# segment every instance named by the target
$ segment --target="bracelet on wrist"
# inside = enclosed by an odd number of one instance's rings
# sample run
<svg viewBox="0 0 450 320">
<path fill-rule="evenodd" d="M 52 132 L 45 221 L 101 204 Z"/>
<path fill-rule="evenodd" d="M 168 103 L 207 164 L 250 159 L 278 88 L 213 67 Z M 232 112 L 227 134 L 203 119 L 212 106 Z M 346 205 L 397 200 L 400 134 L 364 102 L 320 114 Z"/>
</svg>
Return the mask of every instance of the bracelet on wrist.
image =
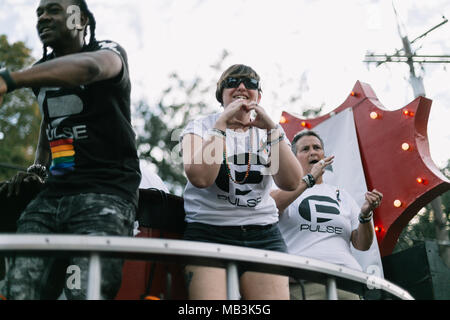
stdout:
<svg viewBox="0 0 450 320">
<path fill-rule="evenodd" d="M 7 88 L 7 93 L 9 93 L 13 91 L 17 88 L 17 84 L 16 83 L 12 78 L 10 74 L 9 70 L 5 69 L 1 69 L 0 72 L 0 77 L 5 81 Z"/>
<path fill-rule="evenodd" d="M 361 213 L 359 215 L 358 219 L 361 224 L 363 224 L 367 223 L 371 221 L 373 216 L 373 212 L 371 211 L 368 216 L 367 214 L 366 216 Z"/>
<path fill-rule="evenodd" d="M 315 179 L 312 174 L 311 175 L 310 173 L 306 175 L 301 179 L 306 183 L 308 189 L 309 188 L 310 188 L 314 186 L 316 182 Z"/>
<path fill-rule="evenodd" d="M 277 144 L 281 142 L 285 137 L 285 135 L 283 134 L 279 136 L 280 137 L 275 140 L 267 142 L 268 147 L 269 146 L 272 146 Z"/>
<path fill-rule="evenodd" d="M 226 132 L 216 128 L 213 128 L 209 130 L 208 133 L 211 136 L 216 136 L 222 138 L 226 138 Z"/>
<path fill-rule="evenodd" d="M 270 136 L 277 130 L 279 130 L 279 132 L 282 132 L 282 129 L 280 124 L 277 124 L 275 127 L 275 128 L 268 130 L 267 136 L 269 137 Z"/>
<path fill-rule="evenodd" d="M 27 169 L 27 173 L 32 173 L 38 175 L 41 179 L 45 181 L 48 177 L 47 169 L 45 166 L 38 164 L 34 164 Z"/>
</svg>

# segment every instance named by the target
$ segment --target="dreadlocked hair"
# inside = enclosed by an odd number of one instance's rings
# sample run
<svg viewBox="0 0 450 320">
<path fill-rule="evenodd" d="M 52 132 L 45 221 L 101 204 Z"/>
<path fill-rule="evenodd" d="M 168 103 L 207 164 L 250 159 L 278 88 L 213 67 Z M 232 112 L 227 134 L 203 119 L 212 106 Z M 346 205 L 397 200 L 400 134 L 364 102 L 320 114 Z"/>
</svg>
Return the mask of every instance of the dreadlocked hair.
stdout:
<svg viewBox="0 0 450 320">
<path fill-rule="evenodd" d="M 89 20 L 89 24 L 90 38 L 88 46 L 90 48 L 95 48 L 98 44 L 95 36 L 96 28 L 96 22 L 95 18 L 93 14 L 89 9 L 87 5 L 86 0 L 75 0 L 76 3 L 77 1 L 80 7 L 80 11 L 85 13 Z M 87 30 L 85 30 L 85 36 L 84 34 L 85 38 L 87 34 Z"/>
<path fill-rule="evenodd" d="M 98 45 L 95 34 L 96 28 L 96 22 L 95 18 L 93 14 L 89 9 L 86 0 L 73 0 L 74 4 L 79 6 L 80 7 L 80 11 L 84 13 L 87 17 L 89 21 L 88 26 L 89 24 L 89 29 L 90 35 L 89 44 L 86 46 L 90 49 L 95 49 Z M 48 47 L 44 45 L 43 50 L 43 61 L 47 60 L 47 57 Z M 86 28 L 84 35 L 85 38 L 87 34 L 87 30 Z"/>
</svg>

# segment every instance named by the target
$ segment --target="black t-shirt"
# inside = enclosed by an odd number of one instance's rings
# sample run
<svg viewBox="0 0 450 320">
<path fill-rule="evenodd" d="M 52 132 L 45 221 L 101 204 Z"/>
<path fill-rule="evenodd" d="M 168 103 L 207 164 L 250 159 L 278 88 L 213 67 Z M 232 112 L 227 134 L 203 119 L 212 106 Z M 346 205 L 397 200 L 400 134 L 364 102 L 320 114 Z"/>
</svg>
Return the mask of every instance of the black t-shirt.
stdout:
<svg viewBox="0 0 450 320">
<path fill-rule="evenodd" d="M 95 47 L 84 46 L 83 52 L 90 52 L 100 50 L 110 50 L 116 53 L 122 60 L 123 67 L 121 72 L 116 78 L 97 82 L 87 85 L 74 88 L 34 88 L 33 90 L 38 100 L 41 112 L 47 124 L 46 132 L 52 153 L 52 160 L 50 168 L 50 176 L 44 193 L 50 196 L 72 195 L 83 193 L 100 193 L 117 195 L 137 205 L 138 188 L 141 178 L 134 131 L 131 125 L 130 99 L 131 85 L 129 75 L 126 51 L 116 43 L 111 41 L 99 41 Z M 52 54 L 45 61 L 53 59 Z"/>
</svg>

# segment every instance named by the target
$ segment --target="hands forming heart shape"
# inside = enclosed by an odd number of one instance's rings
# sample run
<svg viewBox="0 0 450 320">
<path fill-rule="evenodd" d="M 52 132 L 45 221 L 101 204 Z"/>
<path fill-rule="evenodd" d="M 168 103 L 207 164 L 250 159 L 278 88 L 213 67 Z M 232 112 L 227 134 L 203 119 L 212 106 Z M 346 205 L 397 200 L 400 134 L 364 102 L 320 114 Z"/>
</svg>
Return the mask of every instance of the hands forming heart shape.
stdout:
<svg viewBox="0 0 450 320">
<path fill-rule="evenodd" d="M 226 106 L 221 116 L 218 121 L 225 123 L 227 128 L 234 129 L 246 129 L 250 127 L 254 127 L 262 129 L 270 130 L 275 128 L 276 124 L 272 121 L 264 109 L 255 101 L 251 101 L 244 99 L 237 99 L 232 102 Z"/>
</svg>

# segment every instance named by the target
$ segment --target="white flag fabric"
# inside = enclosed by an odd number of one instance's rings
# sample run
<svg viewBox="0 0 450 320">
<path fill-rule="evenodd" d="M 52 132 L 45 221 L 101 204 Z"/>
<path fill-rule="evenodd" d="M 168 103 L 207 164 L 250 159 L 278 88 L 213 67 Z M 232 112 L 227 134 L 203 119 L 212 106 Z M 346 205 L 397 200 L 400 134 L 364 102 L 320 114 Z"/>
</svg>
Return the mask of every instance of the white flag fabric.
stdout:
<svg viewBox="0 0 450 320">
<path fill-rule="evenodd" d="M 353 114 L 353 110 L 350 108 L 341 112 L 316 126 L 313 130 L 319 134 L 324 142 L 324 150 L 326 156 L 334 155 L 335 157 L 331 170 L 327 170 L 323 177 L 324 182 L 346 190 L 361 207 L 364 202 L 364 196 L 367 191 L 365 177 L 360 154 Z M 351 245 L 352 253 L 360 264 L 364 272 L 384 278 L 383 269 L 378 244 L 375 237 L 370 249 L 364 252 L 355 249 Z"/>
</svg>

